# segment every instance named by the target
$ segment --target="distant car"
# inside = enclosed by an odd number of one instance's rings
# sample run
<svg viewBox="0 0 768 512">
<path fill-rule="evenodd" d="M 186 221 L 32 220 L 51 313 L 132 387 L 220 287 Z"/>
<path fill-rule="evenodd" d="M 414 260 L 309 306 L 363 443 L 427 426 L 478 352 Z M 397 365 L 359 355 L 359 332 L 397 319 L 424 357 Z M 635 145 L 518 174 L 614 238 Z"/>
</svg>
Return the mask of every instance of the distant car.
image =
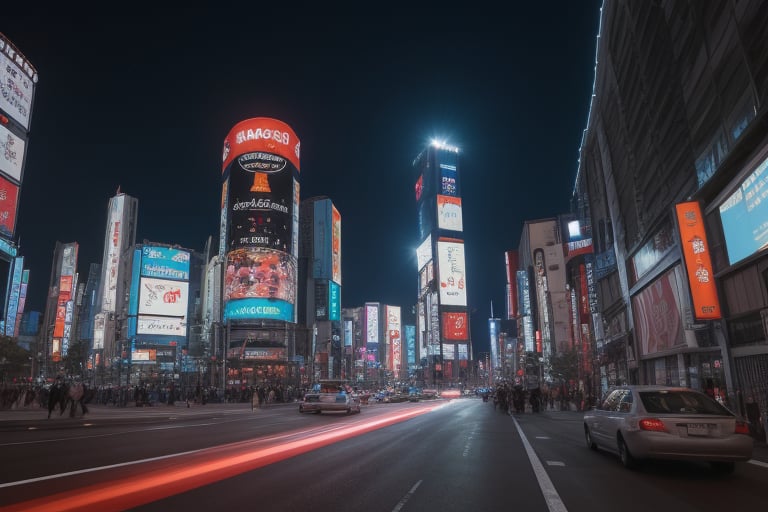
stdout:
<svg viewBox="0 0 768 512">
<path fill-rule="evenodd" d="M 348 414 L 361 412 L 361 402 L 360 398 L 345 380 L 322 380 L 315 384 L 310 392 L 306 393 L 303 399 L 299 404 L 299 413 L 312 412 L 317 414 L 330 411 L 342 411 Z"/>
<path fill-rule="evenodd" d="M 643 459 L 665 459 L 709 462 L 716 471 L 723 473 L 733 472 L 735 461 L 745 461 L 751 458 L 753 449 L 753 440 L 750 436 L 748 424 L 718 402 L 704 393 L 683 387 L 627 385 L 614 388 L 609 392 L 602 404 L 584 414 L 583 423 L 586 445 L 593 450 L 601 448 L 617 453 L 624 467 L 633 468 Z"/>
</svg>

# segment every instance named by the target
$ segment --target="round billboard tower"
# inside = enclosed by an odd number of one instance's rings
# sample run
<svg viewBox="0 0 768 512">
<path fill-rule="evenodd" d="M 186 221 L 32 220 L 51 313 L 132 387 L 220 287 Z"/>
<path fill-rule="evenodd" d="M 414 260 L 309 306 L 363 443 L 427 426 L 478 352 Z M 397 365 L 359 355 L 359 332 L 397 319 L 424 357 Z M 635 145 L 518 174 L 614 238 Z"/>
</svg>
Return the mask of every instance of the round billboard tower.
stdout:
<svg viewBox="0 0 768 512">
<path fill-rule="evenodd" d="M 241 121 L 232 128 L 223 143 L 221 226 L 219 252 L 226 264 L 223 292 L 224 322 L 269 319 L 295 323 L 297 278 L 300 141 L 291 128 L 283 122 L 272 118 L 259 117 Z"/>
</svg>

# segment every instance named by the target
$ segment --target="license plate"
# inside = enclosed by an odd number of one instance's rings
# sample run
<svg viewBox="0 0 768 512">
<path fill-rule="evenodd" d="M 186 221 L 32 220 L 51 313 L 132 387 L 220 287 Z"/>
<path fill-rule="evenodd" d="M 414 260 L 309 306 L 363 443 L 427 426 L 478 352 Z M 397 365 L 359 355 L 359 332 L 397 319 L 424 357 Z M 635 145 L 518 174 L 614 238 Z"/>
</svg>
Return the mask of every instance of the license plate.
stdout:
<svg viewBox="0 0 768 512">
<path fill-rule="evenodd" d="M 688 435 L 701 436 L 705 436 L 709 435 L 709 428 L 707 424 L 687 424 L 687 431 Z"/>
</svg>

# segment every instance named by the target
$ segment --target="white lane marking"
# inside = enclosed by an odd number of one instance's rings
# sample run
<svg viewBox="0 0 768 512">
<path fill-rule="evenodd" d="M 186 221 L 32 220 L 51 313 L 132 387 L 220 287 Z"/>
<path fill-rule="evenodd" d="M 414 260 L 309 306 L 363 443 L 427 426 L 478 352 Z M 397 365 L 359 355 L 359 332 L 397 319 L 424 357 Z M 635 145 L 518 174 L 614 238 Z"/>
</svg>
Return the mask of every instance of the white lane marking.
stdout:
<svg viewBox="0 0 768 512">
<path fill-rule="evenodd" d="M 516 428 L 520 436 L 538 481 L 548 508 L 552 512 L 568 512 L 559 496 L 547 473 L 524 434 L 516 418 L 512 417 Z"/>
<path fill-rule="evenodd" d="M 766 468 L 768 468 L 768 463 L 752 459 L 751 459 L 747 461 L 748 463 L 752 464 Z"/>
<path fill-rule="evenodd" d="M 548 436 L 537 436 L 534 438 L 539 439 L 547 440 L 551 438 Z"/>
<path fill-rule="evenodd" d="M 422 480 L 419 480 L 400 501 L 395 507 L 392 512 L 396 512 L 400 511 L 405 504 L 415 492 L 422 482 Z"/>
<path fill-rule="evenodd" d="M 565 463 L 560 461 L 546 461 L 547 465 L 552 466 L 565 466 Z"/>
<path fill-rule="evenodd" d="M 172 454 L 163 456 L 121 463 L 105 466 L 97 467 L 45 476 L 18 481 L 5 483 L 0 483 L 0 488 L 4 488 L 16 486 L 70 476 L 105 470 L 150 462 L 196 453 L 206 449 L 199 449 L 186 452 Z"/>
</svg>

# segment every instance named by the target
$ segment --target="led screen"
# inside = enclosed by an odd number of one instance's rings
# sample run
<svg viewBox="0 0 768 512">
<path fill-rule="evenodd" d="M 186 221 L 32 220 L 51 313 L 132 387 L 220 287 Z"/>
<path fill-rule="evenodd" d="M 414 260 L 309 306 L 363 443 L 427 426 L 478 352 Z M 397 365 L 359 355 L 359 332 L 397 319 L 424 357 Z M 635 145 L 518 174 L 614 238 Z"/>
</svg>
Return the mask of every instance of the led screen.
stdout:
<svg viewBox="0 0 768 512">
<path fill-rule="evenodd" d="M 438 227 L 441 229 L 463 232 L 462 213 L 462 207 L 461 198 L 441 195 L 437 195 L 437 209 Z"/>
<path fill-rule="evenodd" d="M 392 365 L 391 369 L 397 372 L 402 369 L 402 361 L 401 308 L 398 306 L 386 306 L 387 330 L 387 337 L 389 342 L 390 360 Z"/>
<path fill-rule="evenodd" d="M 341 286 L 341 218 L 340 214 L 336 208 L 332 206 L 332 280 Z"/>
<path fill-rule="evenodd" d="M 144 246 L 142 249 L 141 272 L 141 276 L 165 279 L 184 280 L 189 281 L 190 261 L 190 256 L 189 252 L 171 248 L 152 246 Z"/>
<path fill-rule="evenodd" d="M 442 305 L 467 306 L 466 278 L 464 248 L 464 244 L 457 242 L 438 241 L 437 245 L 440 303 Z"/>
<path fill-rule="evenodd" d="M 138 311 L 140 315 L 172 316 L 185 318 L 187 313 L 188 299 L 188 283 L 150 278 L 141 278 L 140 286 L 139 305 Z"/>
<path fill-rule="evenodd" d="M 37 73 L 28 61 L 14 46 L 10 41 L 0 34 L 0 108 L 27 130 L 29 126 L 35 85 L 37 82 Z"/>
<path fill-rule="evenodd" d="M 329 283 L 329 312 L 328 319 L 331 321 L 339 321 L 340 319 L 341 302 L 340 297 L 340 286 L 331 280 Z"/>
<path fill-rule="evenodd" d="M 138 316 L 137 327 L 137 334 L 159 335 L 186 336 L 186 323 L 185 318 L 179 317 L 165 317 L 145 315 Z"/>
<path fill-rule="evenodd" d="M 108 227 L 108 243 L 104 260 L 104 288 L 102 302 L 102 311 L 115 312 L 119 263 L 122 250 L 122 240 L 123 236 L 121 224 L 125 205 L 125 195 L 120 195 L 110 199 Z"/>
<path fill-rule="evenodd" d="M 638 344 L 642 355 L 651 355 L 666 351 L 684 344 L 682 316 L 681 311 L 681 292 L 678 276 L 679 266 L 671 269 L 632 298 L 632 310 Z"/>
<path fill-rule="evenodd" d="M 23 165 L 25 140 L 15 135 L 2 125 L 0 125 L 0 170 L 16 182 L 20 184 Z"/>
<path fill-rule="evenodd" d="M 421 243 L 416 252 L 417 260 L 417 270 L 421 270 L 428 261 L 432 260 L 432 240 L 431 235 L 428 235 L 426 239 Z"/>
<path fill-rule="evenodd" d="M 299 140 L 288 125 L 278 120 L 267 118 L 253 118 L 237 124 L 225 139 L 223 157 L 223 179 L 228 180 L 227 195 L 227 269 L 225 279 L 225 319 L 245 319 L 266 318 L 295 322 L 296 261 L 298 205 Z"/>
<path fill-rule="evenodd" d="M 443 339 L 453 341 L 463 341 L 468 340 L 468 314 L 465 312 L 444 312 L 442 315 L 442 321 Z"/>
<path fill-rule="evenodd" d="M 366 305 L 366 340 L 367 344 L 373 343 L 376 344 L 379 340 L 379 330 L 378 307 L 377 305 Z"/>
<path fill-rule="evenodd" d="M 459 197 L 458 177 L 457 168 L 455 164 L 455 153 L 454 156 L 452 163 L 439 163 L 440 171 L 440 194 L 455 197 Z M 441 156 L 444 160 L 448 157 L 449 153 L 442 153 Z"/>
<path fill-rule="evenodd" d="M 14 237 L 16 221 L 19 187 L 6 179 L 0 176 L 0 235 L 10 239 Z"/>
<path fill-rule="evenodd" d="M 734 264 L 765 248 L 768 244 L 768 188 L 768 172 L 768 159 L 764 159 L 757 167 L 742 183 L 734 193 L 720 205 L 719 210 L 730 264 Z"/>
</svg>

